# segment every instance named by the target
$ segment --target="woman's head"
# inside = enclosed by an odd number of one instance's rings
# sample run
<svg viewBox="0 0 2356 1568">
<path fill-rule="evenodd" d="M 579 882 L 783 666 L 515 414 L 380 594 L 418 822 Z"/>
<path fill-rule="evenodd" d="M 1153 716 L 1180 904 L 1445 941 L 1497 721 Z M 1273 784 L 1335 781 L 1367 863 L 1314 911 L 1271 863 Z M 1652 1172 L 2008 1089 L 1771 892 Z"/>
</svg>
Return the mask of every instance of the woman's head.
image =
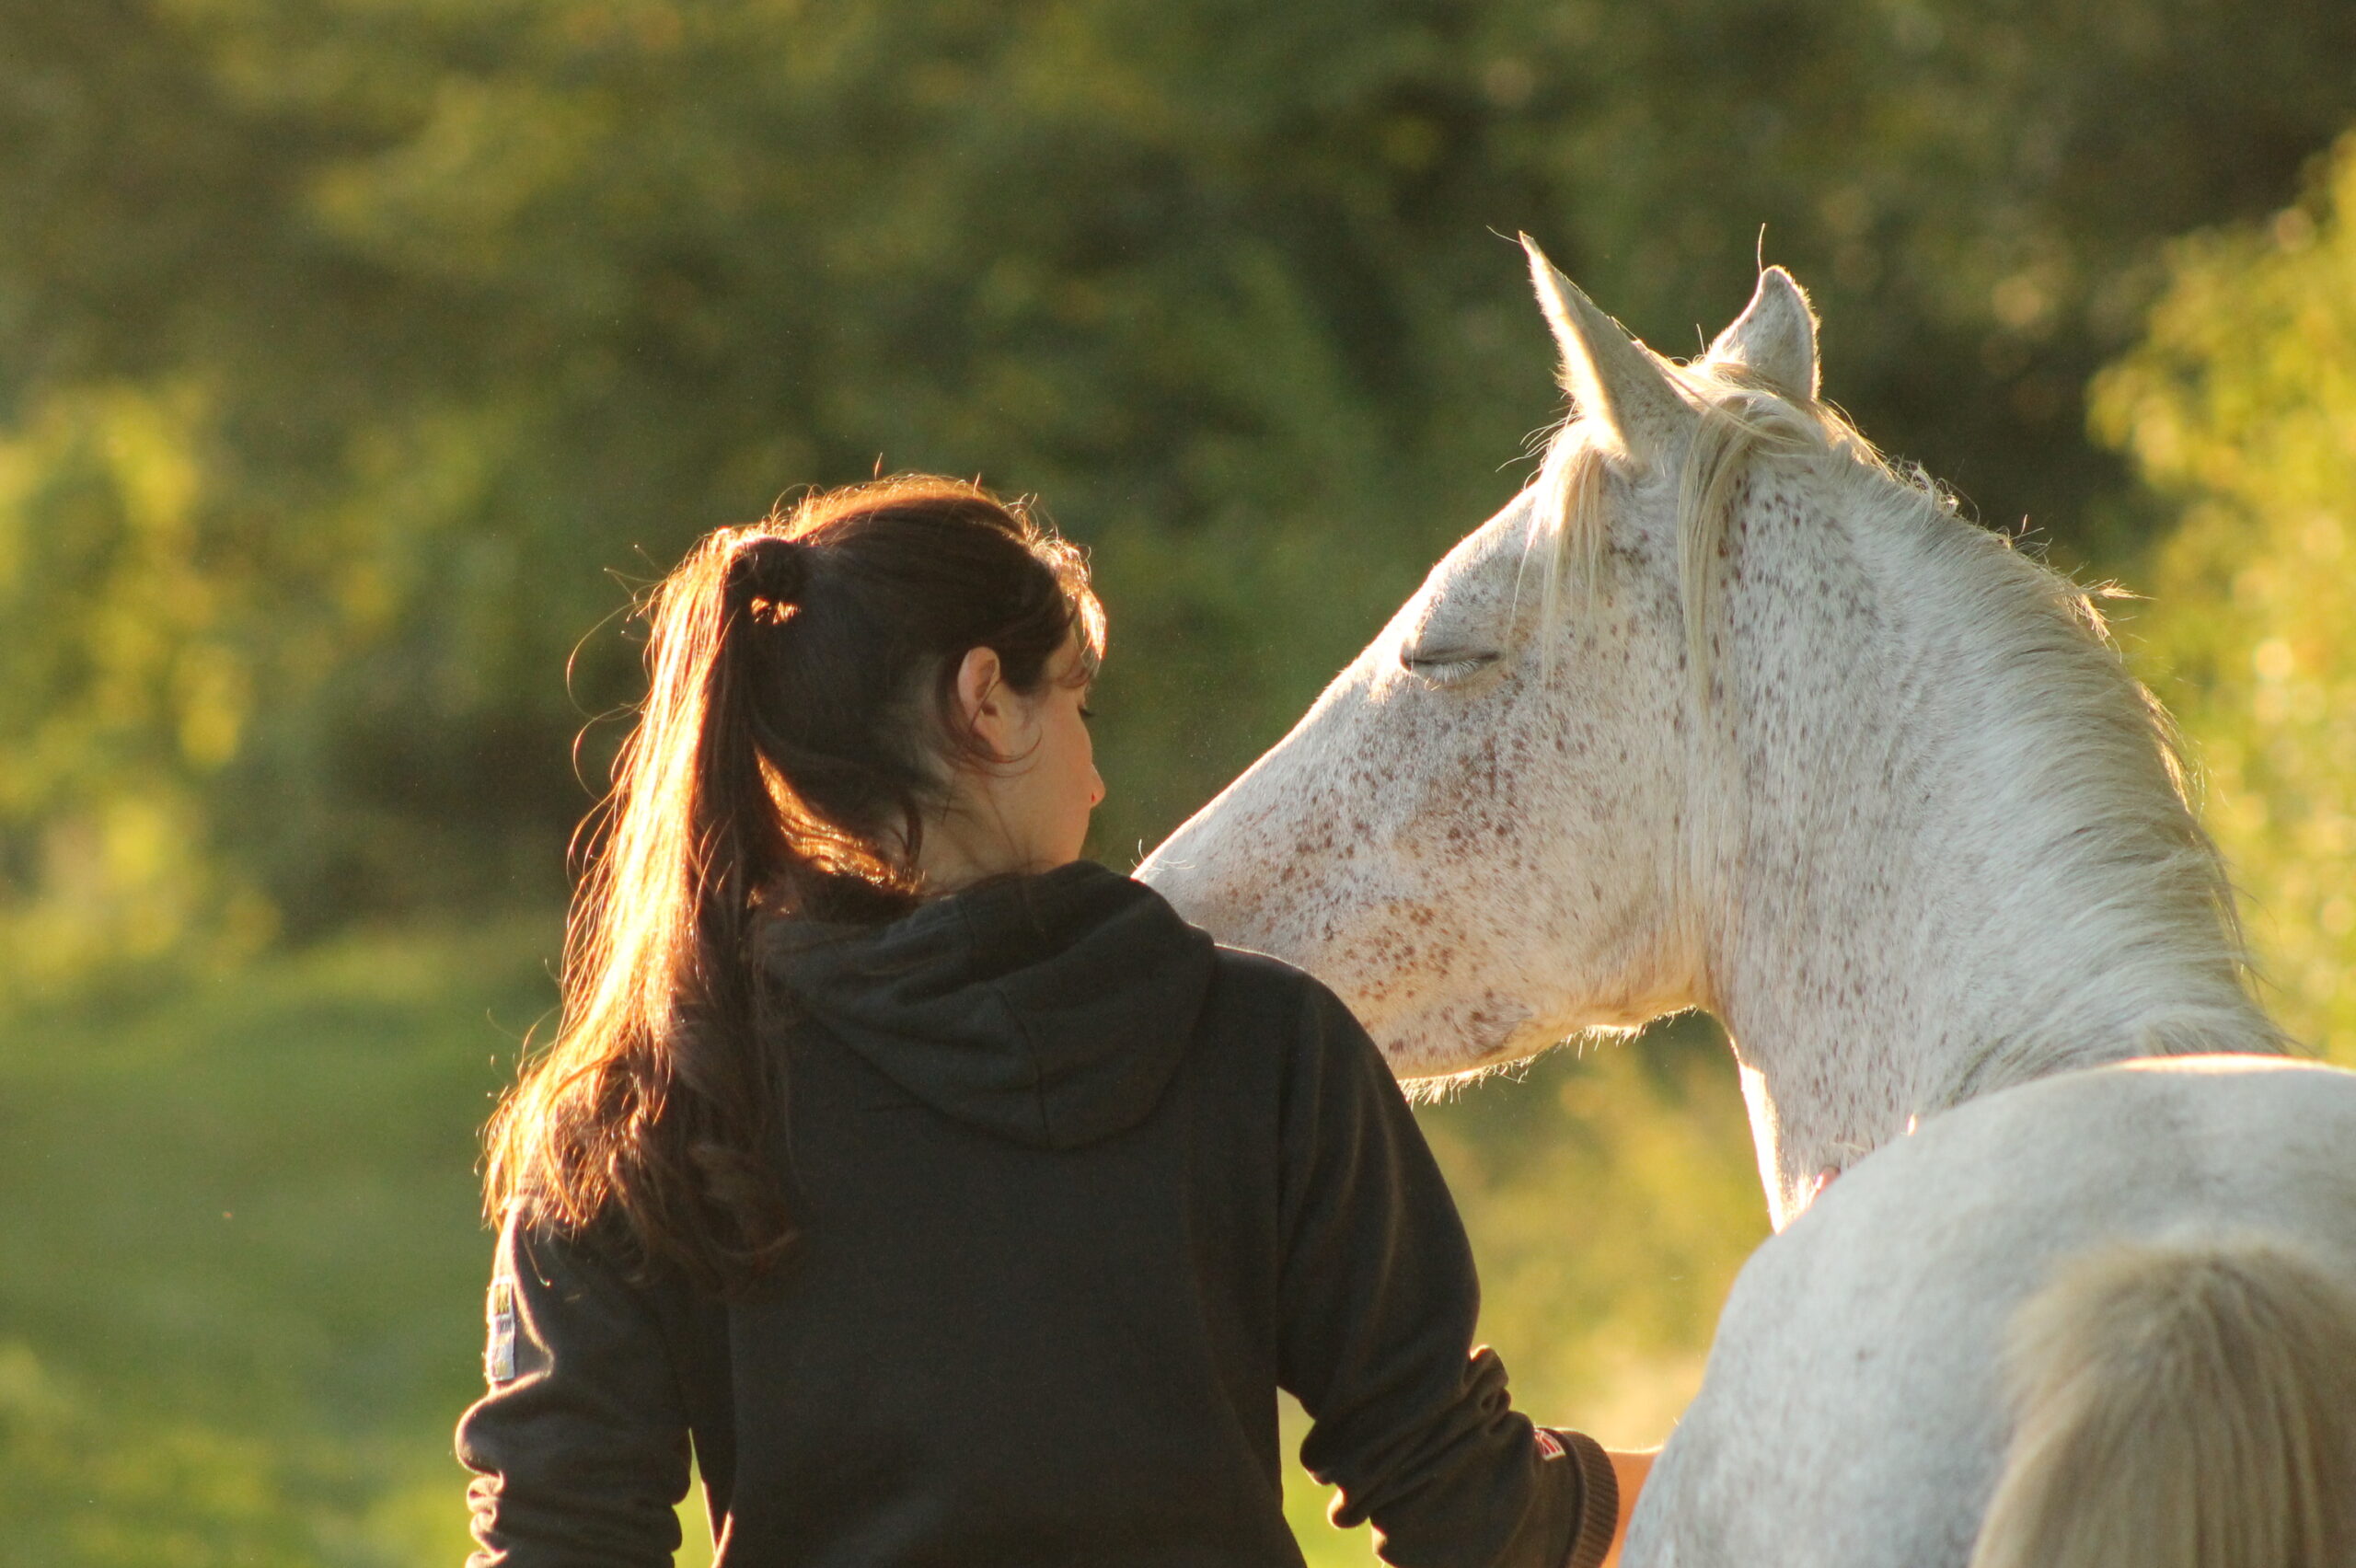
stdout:
<svg viewBox="0 0 2356 1568">
<path fill-rule="evenodd" d="M 1026 515 L 973 486 L 940 478 L 895 479 L 813 496 L 786 514 L 709 536 L 656 593 L 654 638 L 715 664 L 717 707 L 701 729 L 734 727 L 711 748 L 713 763 L 736 774 L 713 782 L 755 796 L 748 814 L 772 814 L 779 837 L 753 858 L 781 884 L 762 891 L 791 906 L 826 910 L 843 892 L 924 894 L 1000 870 L 1044 870 L 1080 852 L 1068 818 L 1070 726 L 1059 722 L 1091 682 L 1103 647 L 1104 621 L 1078 552 Z M 1102 793 L 1091 778 L 1078 827 Z"/>
<path fill-rule="evenodd" d="M 622 753 L 572 917 L 559 1039 L 529 1069 L 492 1122 L 487 1186 L 494 1214 L 521 1203 L 534 1220 L 571 1228 L 618 1217 L 647 1256 L 679 1263 L 709 1285 L 741 1284 L 780 1255 L 792 1232 L 761 1147 L 777 1094 L 772 1066 L 755 1035 L 762 997 L 745 958 L 755 918 L 765 912 L 861 921 L 899 914 L 925 895 L 999 872 L 1048 869 L 1078 856 L 1089 810 L 1101 798 L 1079 706 L 1103 649 L 1104 621 L 1080 553 L 1014 505 L 960 481 L 914 477 L 813 494 L 787 512 L 708 535 L 650 595 L 649 692 Z"/>
<path fill-rule="evenodd" d="M 996 874 L 1049 870 L 1080 858 L 1091 813 L 1105 793 L 1093 762 L 1085 700 L 1096 660 L 1077 630 L 1056 653 L 1040 680 L 1028 689 L 1011 683 L 997 650 L 980 645 L 967 651 L 953 677 L 947 710 L 976 755 L 953 757 L 942 809 L 925 833 L 916 862 L 921 884 L 947 892 Z"/>
</svg>

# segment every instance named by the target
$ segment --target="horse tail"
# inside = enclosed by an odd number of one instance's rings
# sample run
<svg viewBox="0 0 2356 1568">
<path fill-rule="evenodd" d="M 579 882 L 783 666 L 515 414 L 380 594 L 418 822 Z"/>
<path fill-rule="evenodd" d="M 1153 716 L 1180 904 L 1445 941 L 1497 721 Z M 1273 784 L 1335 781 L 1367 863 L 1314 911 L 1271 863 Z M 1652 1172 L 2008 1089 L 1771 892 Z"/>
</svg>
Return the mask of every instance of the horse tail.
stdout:
<svg viewBox="0 0 2356 1568">
<path fill-rule="evenodd" d="M 2073 1261 L 2021 1309 L 2011 1328 L 2004 1358 L 2016 1425 L 1970 1561 L 1971 1568 L 2356 1568 L 2356 1290 L 2289 1251 L 2260 1241 L 2196 1241 L 2109 1247 Z"/>
</svg>

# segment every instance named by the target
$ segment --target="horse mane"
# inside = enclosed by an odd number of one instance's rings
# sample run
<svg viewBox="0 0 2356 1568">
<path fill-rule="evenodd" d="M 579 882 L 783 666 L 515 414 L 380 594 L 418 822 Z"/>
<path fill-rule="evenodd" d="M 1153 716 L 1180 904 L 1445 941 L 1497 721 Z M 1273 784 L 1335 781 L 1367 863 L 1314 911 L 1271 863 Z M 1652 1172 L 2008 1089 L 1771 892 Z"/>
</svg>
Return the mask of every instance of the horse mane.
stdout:
<svg viewBox="0 0 2356 1568">
<path fill-rule="evenodd" d="M 1857 536 L 1913 541 L 1910 570 L 1959 600 L 1982 654 L 1976 668 L 2027 695 L 2009 752 L 2031 797 L 2055 802 L 2020 861 L 2077 882 L 2106 927 L 2083 968 L 2146 1005 L 2111 1021 L 2133 1044 L 2129 1055 L 2283 1050 L 2288 1043 L 2250 1000 L 2253 974 L 2225 863 L 2193 812 L 2183 743 L 2168 713 L 2127 668 L 2092 595 L 2076 582 L 1965 517 L 1953 495 L 1918 467 L 1895 465 L 1830 404 L 1785 396 L 1740 364 L 1665 365 L 1698 414 L 1675 480 L 1676 564 L 1688 668 L 1698 718 L 1709 723 L 1726 700 L 1717 643 L 1745 479 L 1762 466 L 1802 470 Z M 1566 607 L 1593 605 L 1610 564 L 1607 494 L 1613 466 L 1610 444 L 1579 438 L 1576 417 L 1553 432 L 1540 475 L 1536 539 L 1545 541 L 1542 628 L 1550 664 Z M 1955 1084 L 1955 1100 L 2051 1069 L 2073 1047 L 2038 1032 L 1999 1040 Z M 2088 1021 L 2084 997 L 2055 998 L 2056 1027 Z"/>
</svg>

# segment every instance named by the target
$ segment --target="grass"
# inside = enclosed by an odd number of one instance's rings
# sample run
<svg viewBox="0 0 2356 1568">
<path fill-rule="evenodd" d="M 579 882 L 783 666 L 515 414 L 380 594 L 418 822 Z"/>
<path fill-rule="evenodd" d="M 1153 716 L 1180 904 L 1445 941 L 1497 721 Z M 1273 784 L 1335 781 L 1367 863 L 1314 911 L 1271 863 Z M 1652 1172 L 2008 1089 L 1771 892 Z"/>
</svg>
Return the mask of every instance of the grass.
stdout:
<svg viewBox="0 0 2356 1568">
<path fill-rule="evenodd" d="M 488 1245 L 475 1217 L 474 1130 L 510 1068 L 517 1042 L 554 997 L 539 963 L 554 926 L 536 921 L 469 932 L 358 940 L 151 999 L 14 1020 L 0 1042 L 0 1503 L 19 1563 L 39 1564 L 305 1563 L 367 1565 L 452 1561 L 464 1551 L 447 1432 L 478 1381 L 478 1318 Z"/>
<path fill-rule="evenodd" d="M 14 1018 L 0 1032 L 0 1536 L 21 1568 L 376 1568 L 458 1562 L 468 1547 L 451 1424 L 479 1387 L 480 1300 L 491 1245 L 477 1218 L 475 1135 L 526 1032 L 555 1000 L 546 965 L 558 931 L 553 917 L 457 930 L 363 937 L 165 994 Z M 1507 1357 L 1526 1409 L 1623 1443 L 1657 1440 L 1698 1375 L 1698 1354 L 1733 1268 L 1764 1228 L 1731 1070 L 1706 1034 L 1678 1028 L 1598 1058 L 1558 1054 L 1517 1082 L 1490 1082 L 1422 1113 L 1472 1228 L 1486 1286 L 1484 1332 Z M 1321 1490 L 1296 1472 L 1288 1506 L 1314 1564 L 1369 1562 L 1367 1533 L 1332 1530 Z M 685 1565 L 709 1562 L 693 1501 Z"/>
</svg>

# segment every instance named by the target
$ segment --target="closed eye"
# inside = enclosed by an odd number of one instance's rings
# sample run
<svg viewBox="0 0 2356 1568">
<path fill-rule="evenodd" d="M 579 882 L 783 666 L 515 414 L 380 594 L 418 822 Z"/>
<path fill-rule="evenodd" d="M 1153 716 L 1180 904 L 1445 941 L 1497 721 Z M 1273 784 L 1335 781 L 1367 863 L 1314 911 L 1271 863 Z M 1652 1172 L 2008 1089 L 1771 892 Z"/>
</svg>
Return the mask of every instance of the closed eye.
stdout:
<svg viewBox="0 0 2356 1568">
<path fill-rule="evenodd" d="M 1500 657 L 1496 651 L 1456 648 L 1419 648 L 1402 647 L 1399 656 L 1400 665 L 1410 673 L 1434 685 L 1446 686 L 1461 681 L 1496 664 Z"/>
</svg>

